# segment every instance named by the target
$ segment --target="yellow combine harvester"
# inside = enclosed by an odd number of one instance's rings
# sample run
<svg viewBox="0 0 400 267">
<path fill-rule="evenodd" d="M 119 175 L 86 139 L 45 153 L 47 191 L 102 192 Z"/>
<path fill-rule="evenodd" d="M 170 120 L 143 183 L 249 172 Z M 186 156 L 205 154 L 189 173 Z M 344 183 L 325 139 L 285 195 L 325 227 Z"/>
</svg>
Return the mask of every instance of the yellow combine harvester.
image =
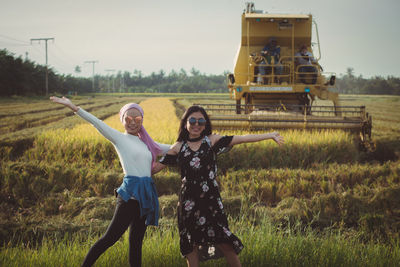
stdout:
<svg viewBox="0 0 400 267">
<path fill-rule="evenodd" d="M 354 131 L 360 134 L 361 144 L 366 146 L 371 138 L 372 119 L 366 111 L 364 106 L 340 106 L 339 98 L 335 83 L 335 74 L 324 72 L 318 62 L 321 58 L 320 53 L 317 26 L 310 15 L 280 14 L 271 14 L 256 10 L 253 3 L 247 3 L 242 16 L 242 27 L 241 42 L 237 53 L 233 74 L 229 74 L 227 78 L 231 99 L 235 99 L 237 104 L 202 104 L 209 114 L 214 128 L 219 129 L 237 129 L 258 130 L 271 128 L 326 129 L 341 129 Z M 332 100 L 332 106 L 312 106 L 316 97 L 323 100 Z M 316 36 L 316 42 L 312 44 L 312 37 L 313 25 Z M 316 46 L 318 53 L 316 58 L 312 46 Z"/>
</svg>

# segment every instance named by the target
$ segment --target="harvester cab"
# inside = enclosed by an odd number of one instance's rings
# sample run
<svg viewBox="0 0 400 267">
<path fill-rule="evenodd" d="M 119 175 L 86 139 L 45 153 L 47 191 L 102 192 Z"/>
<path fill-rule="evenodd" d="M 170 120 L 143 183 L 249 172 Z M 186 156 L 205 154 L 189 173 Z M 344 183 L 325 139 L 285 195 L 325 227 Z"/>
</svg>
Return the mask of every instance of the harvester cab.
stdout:
<svg viewBox="0 0 400 267">
<path fill-rule="evenodd" d="M 335 81 L 335 74 L 323 70 L 319 63 L 321 56 L 317 24 L 313 20 L 312 15 L 294 14 L 271 14 L 255 9 L 254 3 L 246 3 L 246 7 L 241 16 L 241 34 L 240 43 L 235 59 L 234 72 L 226 76 L 231 99 L 236 100 L 236 104 L 215 104 L 203 105 L 210 115 L 214 128 L 221 129 L 239 129 L 258 130 L 270 128 L 292 128 L 313 129 L 318 128 L 351 130 L 359 133 L 362 146 L 371 138 L 372 119 L 365 110 L 365 106 L 340 106 L 339 96 Z M 331 105 L 316 106 L 312 104 L 316 98 L 323 100 L 330 100 Z"/>
</svg>

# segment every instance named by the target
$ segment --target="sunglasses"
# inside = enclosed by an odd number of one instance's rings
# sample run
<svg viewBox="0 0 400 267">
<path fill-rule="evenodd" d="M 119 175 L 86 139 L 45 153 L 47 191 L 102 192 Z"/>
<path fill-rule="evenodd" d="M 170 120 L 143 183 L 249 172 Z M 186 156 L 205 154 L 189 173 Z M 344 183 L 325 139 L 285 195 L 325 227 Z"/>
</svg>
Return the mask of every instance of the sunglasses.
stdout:
<svg viewBox="0 0 400 267">
<path fill-rule="evenodd" d="M 131 116 L 126 116 L 125 121 L 127 124 L 131 124 L 129 123 L 135 122 L 137 124 L 141 122 L 143 118 L 140 116 L 133 117 Z"/>
<path fill-rule="evenodd" d="M 192 117 L 188 119 L 189 124 L 191 125 L 195 125 L 196 123 L 197 122 L 199 126 L 204 126 L 206 124 L 206 120 L 204 118 L 200 118 L 196 120 L 196 118 Z"/>
</svg>

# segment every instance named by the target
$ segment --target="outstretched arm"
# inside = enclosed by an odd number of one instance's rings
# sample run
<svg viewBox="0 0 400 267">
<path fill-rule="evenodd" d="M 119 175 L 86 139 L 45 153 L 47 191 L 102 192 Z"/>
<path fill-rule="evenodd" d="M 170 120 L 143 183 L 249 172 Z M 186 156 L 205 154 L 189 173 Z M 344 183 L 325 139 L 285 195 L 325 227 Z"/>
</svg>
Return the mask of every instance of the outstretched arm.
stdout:
<svg viewBox="0 0 400 267">
<path fill-rule="evenodd" d="M 71 100 L 65 97 L 60 98 L 58 97 L 53 96 L 49 99 L 53 101 L 53 102 L 61 104 L 69 108 L 73 111 L 78 115 L 90 123 L 106 138 L 114 144 L 116 144 L 118 138 L 122 133 L 112 128 L 102 121 L 93 115 L 81 108 L 80 108 L 74 104 L 73 104 Z"/>
<path fill-rule="evenodd" d="M 163 156 L 164 155 L 169 151 L 172 146 L 173 145 L 167 144 L 165 144 L 156 142 L 160 147 L 161 151 L 159 155 Z"/>
<path fill-rule="evenodd" d="M 232 146 L 237 144 L 255 142 L 271 139 L 277 143 L 280 147 L 284 142 L 284 138 L 277 132 L 270 132 L 272 133 L 259 134 L 239 135 L 235 135 L 232 140 L 230 144 Z"/>
<path fill-rule="evenodd" d="M 165 156 L 161 158 L 160 162 L 158 162 L 154 163 L 152 170 L 152 175 L 156 174 L 157 173 L 169 165 L 175 165 L 176 163 L 176 157 L 181 147 L 182 143 L 178 142 L 177 142 L 173 144 Z M 174 157 L 175 155 L 175 159 Z"/>
<path fill-rule="evenodd" d="M 62 98 L 57 97 L 53 96 L 51 96 L 50 99 L 51 100 L 56 103 L 58 103 L 70 108 L 72 111 L 77 112 L 79 109 L 79 107 L 74 104 L 73 104 L 71 100 L 63 96 Z"/>
</svg>

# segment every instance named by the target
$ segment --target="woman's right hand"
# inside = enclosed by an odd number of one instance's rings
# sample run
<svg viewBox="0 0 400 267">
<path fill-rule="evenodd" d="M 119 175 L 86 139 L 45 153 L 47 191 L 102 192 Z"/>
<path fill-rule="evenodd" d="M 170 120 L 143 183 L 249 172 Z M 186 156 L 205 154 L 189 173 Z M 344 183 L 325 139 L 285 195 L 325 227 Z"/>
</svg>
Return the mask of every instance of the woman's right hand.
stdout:
<svg viewBox="0 0 400 267">
<path fill-rule="evenodd" d="M 162 164 L 159 162 L 155 162 L 152 167 L 151 174 L 152 175 L 153 175 L 159 172 L 166 167 L 167 167 L 166 165 Z"/>
<path fill-rule="evenodd" d="M 57 97 L 55 96 L 51 96 L 50 99 L 51 100 L 56 103 L 58 103 L 64 105 L 68 107 L 75 112 L 77 112 L 79 108 L 71 102 L 71 100 L 63 96 L 62 98 Z"/>
<path fill-rule="evenodd" d="M 278 133 L 280 132 L 271 132 L 273 133 L 269 133 L 271 139 L 273 139 L 280 147 L 283 143 L 284 145 L 285 140 L 284 142 L 284 137 L 283 137 Z"/>
</svg>

